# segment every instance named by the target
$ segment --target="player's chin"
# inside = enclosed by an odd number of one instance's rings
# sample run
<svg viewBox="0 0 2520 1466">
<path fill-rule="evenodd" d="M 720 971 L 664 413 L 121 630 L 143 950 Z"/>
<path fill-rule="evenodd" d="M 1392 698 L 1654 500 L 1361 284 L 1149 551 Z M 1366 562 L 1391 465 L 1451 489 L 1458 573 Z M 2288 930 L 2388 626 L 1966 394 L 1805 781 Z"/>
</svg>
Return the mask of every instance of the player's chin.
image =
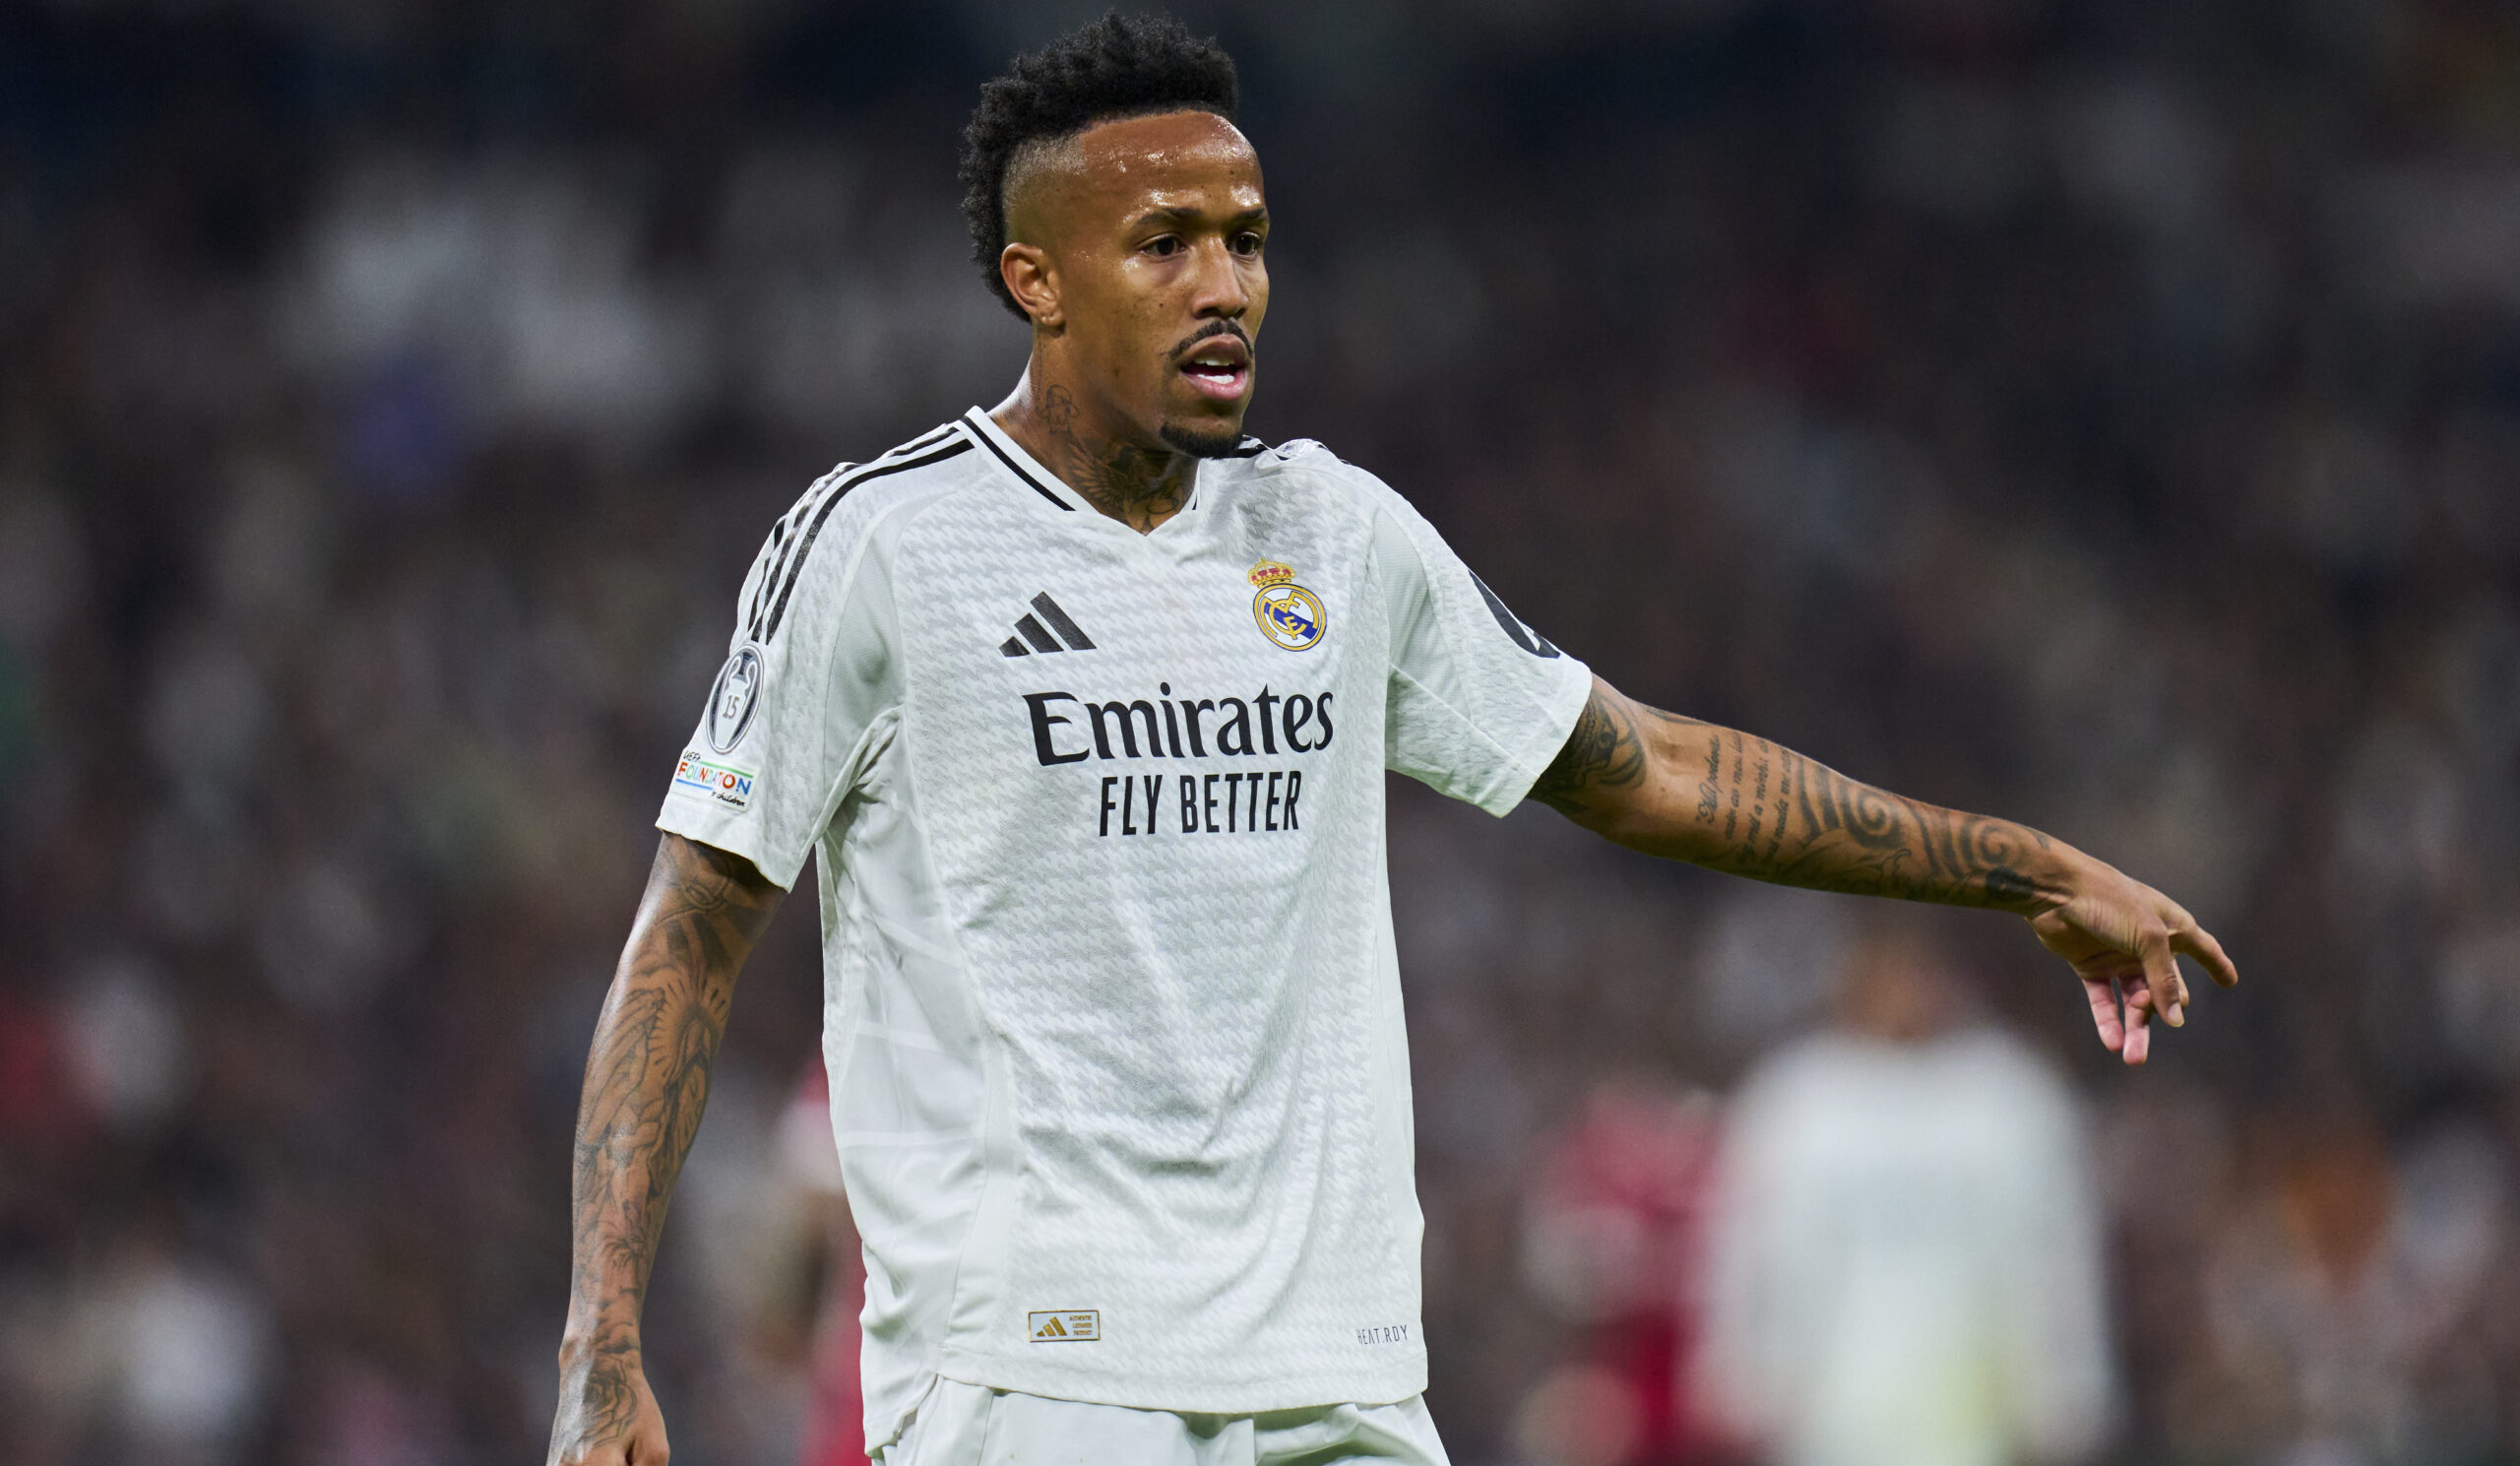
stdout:
<svg viewBox="0 0 2520 1466">
<path fill-rule="evenodd" d="M 1238 406 L 1229 415 L 1210 412 L 1176 413 L 1167 415 L 1158 432 L 1164 442 L 1177 451 L 1199 458 L 1218 458 L 1229 455 L 1240 442 L 1243 413 Z"/>
</svg>

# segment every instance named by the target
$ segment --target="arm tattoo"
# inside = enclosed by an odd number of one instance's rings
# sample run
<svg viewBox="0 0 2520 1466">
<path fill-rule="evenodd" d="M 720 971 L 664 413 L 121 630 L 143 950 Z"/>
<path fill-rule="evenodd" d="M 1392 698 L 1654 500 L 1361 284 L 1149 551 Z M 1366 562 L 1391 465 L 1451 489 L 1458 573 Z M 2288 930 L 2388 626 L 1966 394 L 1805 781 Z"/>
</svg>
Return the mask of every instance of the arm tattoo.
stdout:
<svg viewBox="0 0 2520 1466">
<path fill-rule="evenodd" d="M 1628 711 L 1604 698 L 1598 688 L 1592 693 L 1564 746 L 1532 788 L 1529 796 L 1571 817 L 1583 811 L 1598 788 L 1632 789 L 1643 782 L 1646 754 Z"/>
<path fill-rule="evenodd" d="M 598 1028 L 588 1067 L 574 1148 L 572 1326 L 577 1351 L 563 1380 L 564 1407 L 555 1428 L 582 1435 L 626 1428 L 637 1405 L 638 1318 L 671 1190 L 701 1119 L 739 967 L 776 909 L 781 893 L 738 857 L 669 835 L 662 842 L 641 912 Z"/>
<path fill-rule="evenodd" d="M 1862 784 L 1766 739 L 1638 705 L 1599 683 L 1564 748 L 1533 788 L 1532 797 L 1632 848 L 1780 884 L 1950 904 L 2027 910 L 2041 905 L 2046 888 L 2036 873 L 2050 866 L 2048 837 L 2020 824 L 1934 806 Z"/>
</svg>

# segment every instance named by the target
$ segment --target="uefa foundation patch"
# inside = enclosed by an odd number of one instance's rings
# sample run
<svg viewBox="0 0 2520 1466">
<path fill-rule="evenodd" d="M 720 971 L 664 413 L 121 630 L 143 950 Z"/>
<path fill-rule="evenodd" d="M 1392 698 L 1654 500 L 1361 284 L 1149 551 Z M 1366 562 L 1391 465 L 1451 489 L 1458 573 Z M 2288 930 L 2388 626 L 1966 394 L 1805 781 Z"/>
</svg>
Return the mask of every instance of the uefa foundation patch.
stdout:
<svg viewBox="0 0 2520 1466">
<path fill-rule="evenodd" d="M 678 763 L 673 782 L 675 792 L 704 796 L 723 807 L 738 811 L 747 809 L 756 777 L 754 773 L 704 758 L 695 750 L 686 750 Z"/>
</svg>

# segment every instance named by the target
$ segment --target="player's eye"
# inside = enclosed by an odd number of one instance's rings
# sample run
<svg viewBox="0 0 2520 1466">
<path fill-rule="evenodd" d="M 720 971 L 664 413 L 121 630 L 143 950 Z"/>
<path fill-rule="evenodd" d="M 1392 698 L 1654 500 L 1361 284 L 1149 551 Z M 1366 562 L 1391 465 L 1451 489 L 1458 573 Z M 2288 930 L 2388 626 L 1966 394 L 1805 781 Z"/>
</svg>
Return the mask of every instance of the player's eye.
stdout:
<svg viewBox="0 0 2520 1466">
<path fill-rule="evenodd" d="M 1145 247 L 1147 251 L 1159 257 L 1168 257 L 1180 252 L 1185 247 L 1178 236 L 1164 235 L 1148 242 Z"/>
<path fill-rule="evenodd" d="M 1262 251 L 1263 237 L 1255 231 L 1247 231 L 1235 236 L 1232 246 L 1236 254 L 1247 257 L 1256 256 Z"/>
</svg>

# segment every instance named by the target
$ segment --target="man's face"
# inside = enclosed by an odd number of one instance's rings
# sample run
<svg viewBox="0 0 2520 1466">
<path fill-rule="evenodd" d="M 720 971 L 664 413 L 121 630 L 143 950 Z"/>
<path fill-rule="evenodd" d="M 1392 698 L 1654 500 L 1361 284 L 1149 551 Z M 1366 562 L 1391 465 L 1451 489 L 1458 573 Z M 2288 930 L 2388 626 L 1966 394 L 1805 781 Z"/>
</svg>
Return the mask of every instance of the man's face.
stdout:
<svg viewBox="0 0 2520 1466">
<path fill-rule="evenodd" d="M 1238 438 L 1254 381 L 1253 344 L 1269 299 L 1263 249 L 1269 228 L 1257 157 L 1238 129 L 1211 112 L 1178 112 L 1101 123 L 1042 159 L 1010 192 L 1010 233 L 1039 247 L 1047 309 L 1033 312 L 1085 401 L 1077 405 L 1114 435 L 1209 455 L 1228 452 Z"/>
</svg>

